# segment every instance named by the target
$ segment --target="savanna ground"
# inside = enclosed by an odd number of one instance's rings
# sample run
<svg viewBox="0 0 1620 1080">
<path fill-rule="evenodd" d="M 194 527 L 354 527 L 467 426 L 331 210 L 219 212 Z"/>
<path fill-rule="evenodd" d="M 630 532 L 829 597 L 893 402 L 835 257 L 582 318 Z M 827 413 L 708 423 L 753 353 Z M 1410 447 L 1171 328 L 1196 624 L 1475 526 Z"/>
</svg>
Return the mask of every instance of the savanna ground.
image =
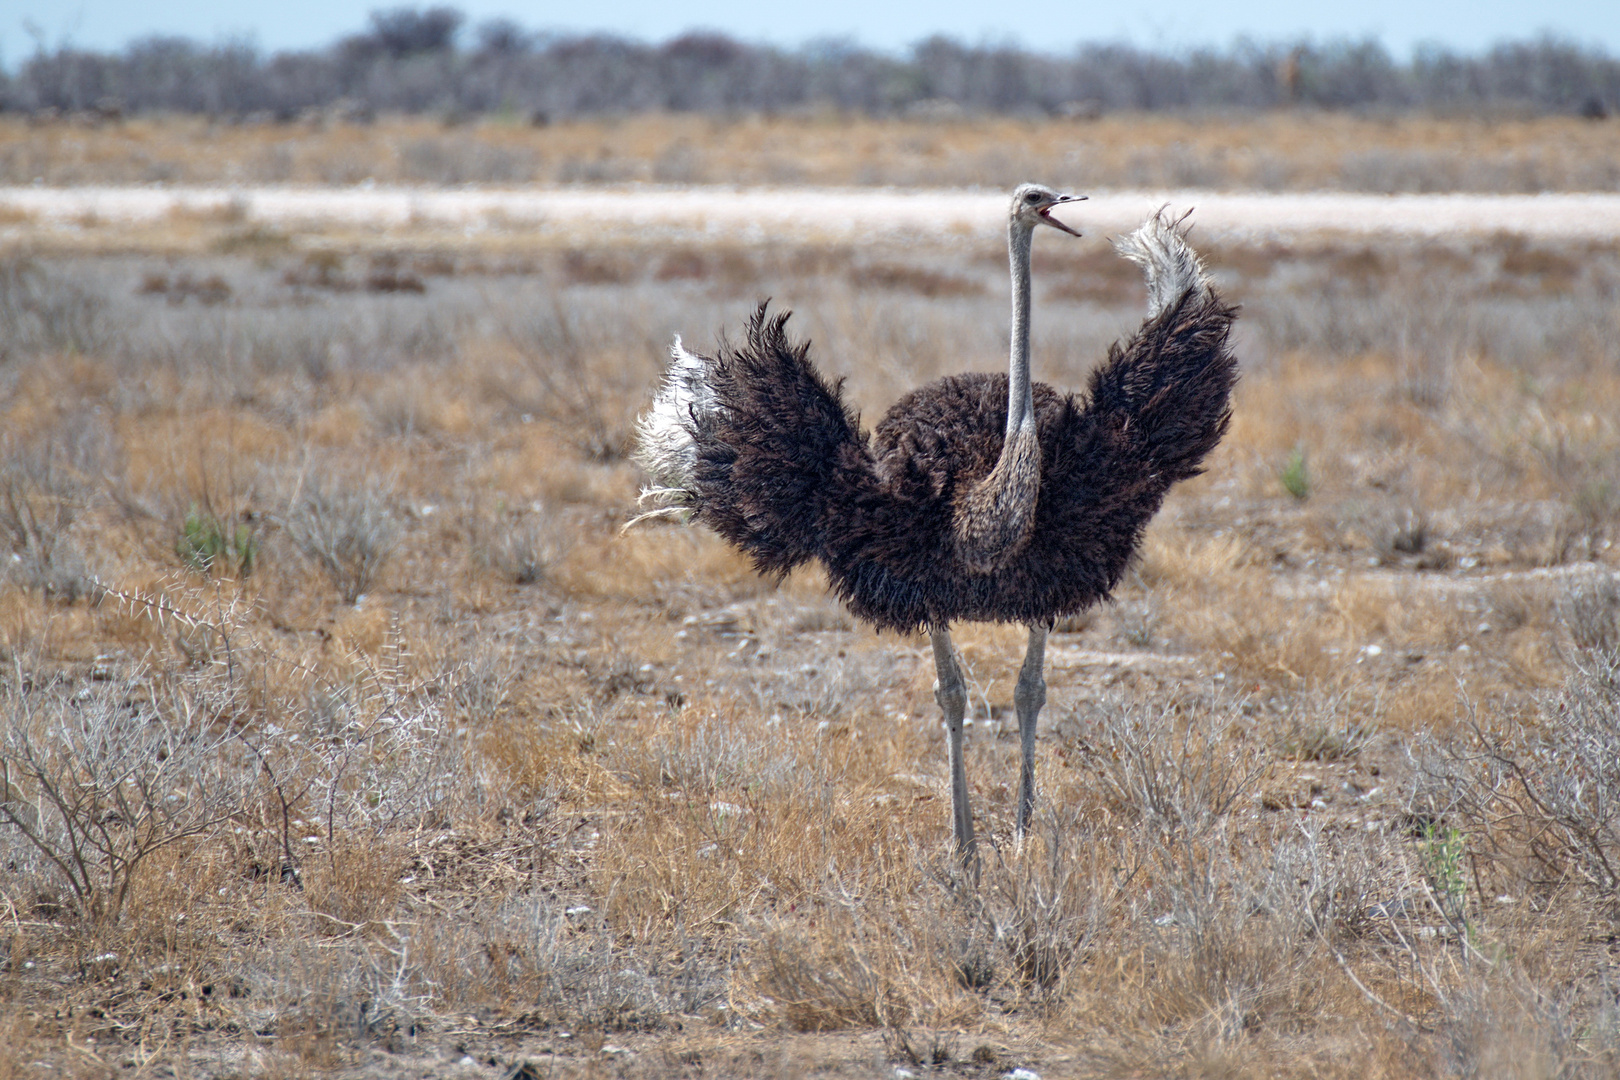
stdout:
<svg viewBox="0 0 1620 1080">
<path fill-rule="evenodd" d="M 709 534 L 656 524 L 621 535 L 639 484 L 626 444 L 675 331 L 702 347 L 771 295 L 870 419 L 918 381 L 1005 362 L 1005 251 L 997 244 L 591 246 L 587 236 L 539 241 L 268 233 L 194 220 L 175 246 L 20 241 L 0 265 L 0 638 L 0 1077 L 927 1075 L 1416 1077 L 1612 1075 L 1620 1061 L 1615 899 L 1620 880 L 1620 599 L 1613 542 L 1620 519 L 1620 249 L 1606 244 L 1543 246 L 1503 236 L 1434 241 L 1203 243 L 1223 288 L 1243 306 L 1233 430 L 1202 477 L 1175 490 L 1113 604 L 1056 628 L 1038 758 L 1037 829 L 1022 851 L 1012 848 L 1012 687 L 1024 635 L 1017 627 L 959 627 L 974 694 L 968 777 L 986 855 L 976 884 L 949 857 L 944 755 L 926 639 L 872 634 L 826 598 L 816 573 L 764 581 Z M 1049 236 L 1037 248 L 1037 376 L 1071 388 L 1142 313 L 1142 287 L 1100 239 Z M 35 131 L 114 158 L 118 132 Z"/>
</svg>

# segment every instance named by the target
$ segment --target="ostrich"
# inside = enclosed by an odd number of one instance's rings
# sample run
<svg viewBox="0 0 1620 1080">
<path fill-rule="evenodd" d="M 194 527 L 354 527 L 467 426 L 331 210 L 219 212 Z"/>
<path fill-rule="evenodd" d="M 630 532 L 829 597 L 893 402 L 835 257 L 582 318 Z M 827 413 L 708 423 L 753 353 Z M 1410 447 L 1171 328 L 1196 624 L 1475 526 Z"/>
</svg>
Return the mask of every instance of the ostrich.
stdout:
<svg viewBox="0 0 1620 1080">
<path fill-rule="evenodd" d="M 1020 623 L 1028 626 L 1028 647 L 1013 694 L 1023 755 L 1014 832 L 1022 841 L 1034 807 L 1034 754 L 1038 714 L 1045 703 L 1044 654 L 1052 622 L 1108 598 L 1138 546 L 1142 531 L 1175 482 L 1193 476 L 1228 428 L 1236 362 L 1227 341 L 1236 310 L 1221 300 L 1177 222 L 1158 214 L 1114 246 L 1143 270 L 1149 293 L 1149 315 L 1129 342 L 1112 346 L 1082 399 L 1030 380 L 1031 246 L 1040 225 L 1079 236 L 1049 213 L 1076 198 L 1033 183 L 1014 190 L 1007 222 L 1013 293 L 1009 375 L 949 375 L 902 396 L 870 434 L 809 359 L 808 344 L 791 342 L 783 329 L 789 316 L 756 309 L 740 347 L 723 342 L 714 357 L 688 352 L 676 338 L 667 372 L 653 405 L 639 420 L 637 458 L 652 480 L 641 496 L 648 514 L 702 522 L 750 557 L 758 571 L 779 577 L 812 558 L 823 563 L 833 590 L 856 616 L 880 629 L 929 631 L 937 674 L 935 696 L 947 726 L 954 846 L 965 865 L 977 854 L 963 759 L 963 723 L 969 695 L 948 625 L 964 620 Z"/>
</svg>

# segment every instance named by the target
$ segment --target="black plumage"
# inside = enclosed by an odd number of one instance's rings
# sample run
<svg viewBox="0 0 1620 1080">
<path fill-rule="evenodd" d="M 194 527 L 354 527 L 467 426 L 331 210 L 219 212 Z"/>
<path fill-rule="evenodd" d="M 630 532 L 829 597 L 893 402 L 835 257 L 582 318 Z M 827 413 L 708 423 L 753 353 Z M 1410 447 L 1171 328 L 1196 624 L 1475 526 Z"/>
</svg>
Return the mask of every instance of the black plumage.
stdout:
<svg viewBox="0 0 1620 1080">
<path fill-rule="evenodd" d="M 1008 375 L 964 374 L 939 379 L 899 399 L 870 435 L 809 358 L 808 345 L 787 338 L 787 314 L 754 313 L 743 343 L 705 359 L 714 407 L 692 415 L 696 462 L 689 485 L 697 518 L 751 557 L 758 570 L 778 576 L 813 558 L 824 564 L 834 589 L 855 615 L 879 627 L 903 631 L 964 620 L 1038 624 L 1080 611 L 1109 596 L 1137 548 L 1143 530 L 1175 482 L 1194 476 L 1227 429 L 1237 366 L 1227 338 L 1236 310 L 1210 292 L 1189 292 L 1148 320 L 1093 373 L 1083 398 L 1036 383 L 1033 392 L 1040 450 L 1040 480 L 1034 527 L 1025 544 L 997 570 L 974 573 L 959 556 L 955 524 L 962 495 L 993 470 L 1002 452 L 1008 413 Z"/>
</svg>

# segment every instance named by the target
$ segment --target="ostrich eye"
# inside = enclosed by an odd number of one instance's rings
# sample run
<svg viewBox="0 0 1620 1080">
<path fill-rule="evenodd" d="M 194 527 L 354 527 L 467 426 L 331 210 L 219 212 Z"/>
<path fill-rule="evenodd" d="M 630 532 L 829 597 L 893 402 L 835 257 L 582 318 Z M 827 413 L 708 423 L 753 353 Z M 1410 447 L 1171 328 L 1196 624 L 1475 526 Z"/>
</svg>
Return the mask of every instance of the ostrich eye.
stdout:
<svg viewBox="0 0 1620 1080">
<path fill-rule="evenodd" d="M 1025 203 L 1034 204 L 1040 201 L 1040 193 L 1032 191 L 1025 195 Z"/>
</svg>

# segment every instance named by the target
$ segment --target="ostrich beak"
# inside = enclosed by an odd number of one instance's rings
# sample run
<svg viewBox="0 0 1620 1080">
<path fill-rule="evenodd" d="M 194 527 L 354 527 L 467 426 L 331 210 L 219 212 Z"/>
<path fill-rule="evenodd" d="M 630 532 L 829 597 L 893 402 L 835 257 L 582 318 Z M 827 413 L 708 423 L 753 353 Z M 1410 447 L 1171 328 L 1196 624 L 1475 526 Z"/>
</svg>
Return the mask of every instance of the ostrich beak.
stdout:
<svg viewBox="0 0 1620 1080">
<path fill-rule="evenodd" d="M 1077 196 L 1061 195 L 1056 202 L 1042 208 L 1038 213 L 1043 222 L 1061 231 L 1080 238 L 1081 233 L 1049 215 L 1054 206 L 1066 203 L 1086 200 L 1089 196 L 1081 195 Z"/>
</svg>

